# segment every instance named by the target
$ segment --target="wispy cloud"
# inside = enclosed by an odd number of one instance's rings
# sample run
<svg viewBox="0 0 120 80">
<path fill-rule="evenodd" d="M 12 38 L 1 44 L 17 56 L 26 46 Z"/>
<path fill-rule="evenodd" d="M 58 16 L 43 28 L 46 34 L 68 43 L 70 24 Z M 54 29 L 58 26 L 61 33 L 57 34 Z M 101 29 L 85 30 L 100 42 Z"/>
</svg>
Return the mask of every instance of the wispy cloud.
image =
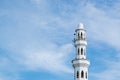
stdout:
<svg viewBox="0 0 120 80">
<path fill-rule="evenodd" d="M 52 72 L 60 73 L 62 72 L 66 72 L 71 73 L 72 71 L 70 68 L 65 65 L 66 59 L 69 54 L 70 53 L 72 49 L 72 45 L 71 44 L 67 44 L 60 47 L 58 47 L 58 46 L 54 44 L 50 45 L 52 44 L 48 45 L 49 47 L 47 48 L 44 46 L 43 45 L 44 49 L 42 50 L 38 48 L 38 50 L 35 49 L 35 51 L 33 48 L 25 50 L 21 56 L 23 57 L 19 58 L 16 57 L 17 60 L 16 61 L 25 67 L 27 68 L 25 69 L 36 70 L 46 70 Z M 47 45 L 46 43 L 45 45 Z"/>
</svg>

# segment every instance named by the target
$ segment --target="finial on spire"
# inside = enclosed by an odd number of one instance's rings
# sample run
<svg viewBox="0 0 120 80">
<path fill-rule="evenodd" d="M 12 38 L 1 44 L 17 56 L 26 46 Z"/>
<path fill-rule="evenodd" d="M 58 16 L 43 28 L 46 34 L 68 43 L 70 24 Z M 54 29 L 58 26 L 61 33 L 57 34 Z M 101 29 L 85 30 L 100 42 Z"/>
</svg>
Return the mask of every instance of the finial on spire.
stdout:
<svg viewBox="0 0 120 80">
<path fill-rule="evenodd" d="M 78 24 L 78 29 L 84 29 L 84 25 L 81 23 Z"/>
</svg>

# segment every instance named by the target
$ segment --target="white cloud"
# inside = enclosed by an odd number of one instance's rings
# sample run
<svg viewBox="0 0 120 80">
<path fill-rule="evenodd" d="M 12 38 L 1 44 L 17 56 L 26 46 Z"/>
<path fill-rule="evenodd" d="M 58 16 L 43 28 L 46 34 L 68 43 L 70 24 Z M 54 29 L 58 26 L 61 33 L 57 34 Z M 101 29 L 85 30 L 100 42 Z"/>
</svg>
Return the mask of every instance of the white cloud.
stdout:
<svg viewBox="0 0 120 80">
<path fill-rule="evenodd" d="M 68 52 L 69 53 L 71 53 L 72 47 L 72 45 L 71 44 L 67 44 L 60 47 L 57 46 L 57 45 L 51 44 L 53 45 L 49 45 L 49 46 L 47 49 L 44 45 L 43 48 L 44 46 L 44 50 L 38 49 L 40 50 L 32 51 L 33 49 L 34 48 L 30 49 L 29 49 L 22 53 L 24 54 L 20 55 L 22 56 L 20 59 L 16 60 L 19 63 L 25 67 L 27 68 L 25 69 L 36 70 L 42 70 L 40 69 L 44 70 L 48 70 L 47 71 L 59 73 L 64 72 L 71 73 L 72 71 L 66 64 L 66 60 L 67 56 L 69 56 Z M 51 47 L 54 45 L 54 46 L 52 49 Z M 47 45 L 46 43 L 45 45 Z"/>
<path fill-rule="evenodd" d="M 15 46 L 10 48 L 6 46 L 6 50 L 8 50 L 12 53 L 7 56 L 1 56 L 0 62 L 1 60 L 0 69 L 0 78 L 5 78 L 1 80 L 9 80 L 13 78 L 14 76 L 14 80 L 19 80 L 19 78 L 20 78 L 18 74 L 20 73 L 18 72 L 25 71 L 47 71 L 51 73 L 58 74 L 69 73 L 73 73 L 73 70 L 69 67 L 68 67 L 66 63 L 70 63 L 65 61 L 69 60 L 68 59 L 68 56 L 70 56 L 72 51 L 72 47 L 74 47 L 70 44 L 67 44 L 60 46 L 57 45 L 52 43 L 47 43 L 49 44 L 45 44 L 41 46 L 41 44 L 36 45 L 36 47 L 30 45 L 30 44 L 26 46 L 30 46 L 28 47 L 24 46 L 20 48 L 21 47 Z M 7 75 L 10 74 L 9 76 Z M 24 45 L 26 45 L 25 43 Z M 17 48 L 14 48 L 15 47 Z M 41 48 L 42 47 L 44 48 Z M 15 49 L 17 50 L 14 50 Z"/>
</svg>

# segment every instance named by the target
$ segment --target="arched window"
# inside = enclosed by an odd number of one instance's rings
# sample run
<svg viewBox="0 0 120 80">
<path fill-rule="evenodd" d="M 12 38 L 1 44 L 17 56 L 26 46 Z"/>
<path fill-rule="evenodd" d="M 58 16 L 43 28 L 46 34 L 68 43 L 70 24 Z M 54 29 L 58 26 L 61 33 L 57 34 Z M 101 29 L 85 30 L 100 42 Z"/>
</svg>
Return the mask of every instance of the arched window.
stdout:
<svg viewBox="0 0 120 80">
<path fill-rule="evenodd" d="M 81 55 L 83 55 L 83 48 L 81 48 Z"/>
<path fill-rule="evenodd" d="M 78 38 L 80 38 L 79 32 L 78 34 Z"/>
<path fill-rule="evenodd" d="M 81 74 L 81 78 L 84 78 L 84 72 L 82 70 Z"/>
<path fill-rule="evenodd" d="M 81 31 L 81 39 L 83 39 L 83 33 Z"/>
<path fill-rule="evenodd" d="M 80 52 L 78 47 L 78 54 L 79 56 L 79 52 Z"/>
<path fill-rule="evenodd" d="M 87 78 L 87 71 L 86 73 L 86 80 Z"/>
<path fill-rule="evenodd" d="M 77 71 L 77 78 L 79 78 L 79 71 Z"/>
</svg>

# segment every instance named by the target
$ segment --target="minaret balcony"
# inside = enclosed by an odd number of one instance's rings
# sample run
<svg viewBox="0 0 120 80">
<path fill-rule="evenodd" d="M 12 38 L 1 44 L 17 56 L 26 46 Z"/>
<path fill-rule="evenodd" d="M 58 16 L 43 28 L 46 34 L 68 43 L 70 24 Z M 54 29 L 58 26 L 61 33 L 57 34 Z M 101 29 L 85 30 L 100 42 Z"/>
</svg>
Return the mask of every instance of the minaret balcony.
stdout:
<svg viewBox="0 0 120 80">
<path fill-rule="evenodd" d="M 75 46 L 80 45 L 87 45 L 87 41 L 85 40 L 74 39 L 74 42 Z"/>
<path fill-rule="evenodd" d="M 74 40 L 74 42 L 77 41 L 87 41 L 86 38 L 77 37 L 79 38 L 74 38 L 73 42 Z"/>
<path fill-rule="evenodd" d="M 88 67 L 90 65 L 90 61 L 86 59 L 74 59 L 73 61 L 72 59 L 73 67 Z"/>
</svg>

